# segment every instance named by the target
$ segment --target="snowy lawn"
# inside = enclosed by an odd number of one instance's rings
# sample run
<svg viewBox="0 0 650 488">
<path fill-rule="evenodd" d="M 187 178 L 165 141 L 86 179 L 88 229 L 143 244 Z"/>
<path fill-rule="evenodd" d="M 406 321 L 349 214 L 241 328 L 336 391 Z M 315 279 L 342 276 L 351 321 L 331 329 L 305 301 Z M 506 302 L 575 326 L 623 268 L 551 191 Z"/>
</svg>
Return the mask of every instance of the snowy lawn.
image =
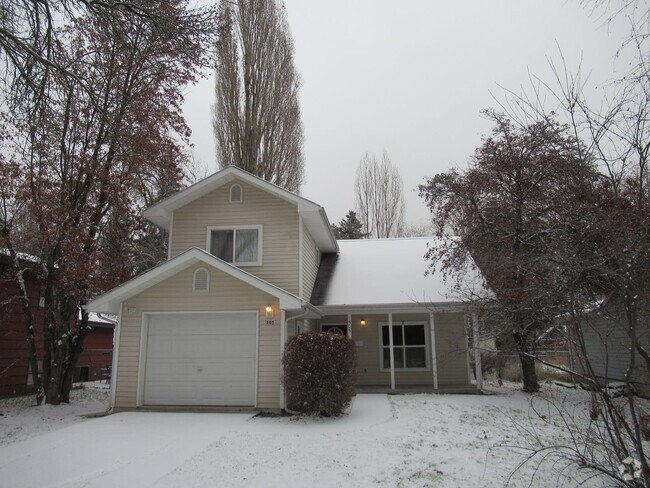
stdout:
<svg viewBox="0 0 650 488">
<path fill-rule="evenodd" d="M 586 392 L 545 385 L 545 392 L 533 398 L 537 409 L 531 409 L 530 397 L 519 391 L 517 384 L 501 388 L 489 386 L 490 395 L 357 395 L 348 415 L 331 419 L 254 417 L 244 414 L 132 412 L 96 418 L 78 417 L 77 413 L 100 412 L 106 408 L 108 391 L 90 387 L 75 393 L 77 403 L 60 407 L 31 407 L 17 399 L 0 400 L 0 485 L 14 488 L 27 487 L 214 487 L 262 486 L 266 487 L 343 486 L 461 486 L 465 487 L 502 486 L 525 455 L 532 434 L 548 442 L 564 442 L 567 437 L 551 404 L 558 403 L 585 413 L 589 397 Z M 574 468 L 563 469 L 563 463 L 547 461 L 535 472 L 536 464 L 525 465 L 511 480 L 512 486 L 527 486 L 533 476 L 532 486 L 575 486 L 585 475 Z M 598 486 L 598 479 L 587 485 Z"/>
</svg>

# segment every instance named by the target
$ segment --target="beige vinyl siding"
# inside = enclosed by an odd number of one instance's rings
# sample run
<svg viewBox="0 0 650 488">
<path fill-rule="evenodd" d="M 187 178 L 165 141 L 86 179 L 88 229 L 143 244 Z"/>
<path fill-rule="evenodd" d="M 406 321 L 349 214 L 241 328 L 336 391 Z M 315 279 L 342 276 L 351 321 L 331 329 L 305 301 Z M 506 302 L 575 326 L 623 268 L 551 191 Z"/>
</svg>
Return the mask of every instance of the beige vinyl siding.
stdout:
<svg viewBox="0 0 650 488">
<path fill-rule="evenodd" d="M 303 261 L 302 265 L 303 283 L 302 297 L 306 300 L 310 300 L 316 278 L 318 267 L 318 253 L 319 253 L 314 240 L 306 228 L 303 223 L 303 241 L 302 245 L 303 249 L 302 256 Z"/>
<path fill-rule="evenodd" d="M 142 318 L 144 312 L 242 311 L 257 311 L 260 319 L 259 329 L 257 407 L 263 409 L 280 409 L 280 323 L 277 299 L 219 270 L 209 267 L 210 275 L 210 292 L 193 292 L 193 275 L 196 268 L 206 266 L 201 264 L 186 269 L 130 299 L 123 304 L 116 382 L 115 408 L 132 408 L 136 406 Z M 270 303 L 276 312 L 275 324 L 267 324 L 265 309 Z"/>
<path fill-rule="evenodd" d="M 434 320 L 436 339 L 436 350 L 438 369 L 438 384 L 440 388 L 446 385 L 467 385 L 469 375 L 467 357 L 467 347 L 465 325 L 465 313 L 434 313 Z"/>
<path fill-rule="evenodd" d="M 468 385 L 468 376 L 465 345 L 464 314 L 434 314 L 436 337 L 436 347 L 439 387 L 447 385 Z M 390 386 L 390 371 L 381 371 L 380 331 L 379 324 L 388 321 L 388 314 L 367 314 L 365 315 L 352 315 L 352 337 L 357 344 L 357 385 L 362 386 Z M 427 370 L 410 371 L 395 370 L 396 387 L 400 386 L 433 385 L 433 374 L 431 363 L 429 314 L 411 314 L 395 313 L 393 317 L 393 324 L 397 325 L 403 322 L 423 322 L 425 326 L 425 336 L 427 347 Z M 347 315 L 323 317 L 319 323 L 319 330 L 321 324 L 347 324 Z M 360 322 L 362 318 L 366 320 L 366 327 L 361 327 Z"/>
<path fill-rule="evenodd" d="M 263 225 L 263 234 L 262 266 L 241 266 L 244 270 L 296 295 L 300 293 L 299 286 L 298 260 L 299 222 L 296 206 L 279 198 L 239 180 L 234 180 L 177 210 L 173 213 L 173 230 L 171 240 L 171 258 L 194 246 L 206 250 L 207 228 L 213 226 Z M 243 190 L 243 203 L 229 203 L 229 188 L 234 184 L 240 184 Z"/>
</svg>

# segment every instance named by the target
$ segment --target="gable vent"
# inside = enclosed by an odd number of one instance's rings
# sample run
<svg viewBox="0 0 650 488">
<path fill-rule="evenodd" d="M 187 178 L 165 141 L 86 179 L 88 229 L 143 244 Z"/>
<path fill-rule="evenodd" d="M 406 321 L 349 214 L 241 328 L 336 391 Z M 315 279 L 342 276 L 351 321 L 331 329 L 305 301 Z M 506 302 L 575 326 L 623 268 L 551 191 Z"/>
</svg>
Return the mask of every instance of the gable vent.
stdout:
<svg viewBox="0 0 650 488">
<path fill-rule="evenodd" d="M 209 291 L 209 273 L 207 269 L 203 268 L 198 268 L 194 273 L 194 278 L 193 291 L 198 292 L 205 292 Z"/>
<path fill-rule="evenodd" d="M 235 184 L 230 187 L 230 202 L 233 203 L 239 203 L 243 202 L 243 191 L 242 187 L 238 184 Z"/>
</svg>

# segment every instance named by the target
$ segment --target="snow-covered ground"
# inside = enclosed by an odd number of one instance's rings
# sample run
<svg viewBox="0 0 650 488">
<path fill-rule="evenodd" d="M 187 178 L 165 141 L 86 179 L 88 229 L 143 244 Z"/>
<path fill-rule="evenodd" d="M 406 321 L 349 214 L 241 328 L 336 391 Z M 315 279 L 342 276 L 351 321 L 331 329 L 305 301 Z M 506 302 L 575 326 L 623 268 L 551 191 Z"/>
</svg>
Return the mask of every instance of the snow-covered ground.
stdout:
<svg viewBox="0 0 650 488">
<path fill-rule="evenodd" d="M 71 403 L 58 406 L 44 405 L 40 407 L 35 407 L 35 397 L 27 396 L 4 399 L 0 399 L 0 446 L 24 440 L 33 436 L 86 420 L 84 416 L 105 412 L 108 406 L 110 386 L 104 382 L 99 381 L 87 383 L 82 387 L 77 387 L 71 391 Z"/>
<path fill-rule="evenodd" d="M 0 399 L 0 487 L 116 487 L 129 486 L 167 488 L 182 486 L 188 488 L 261 486 L 265 487 L 344 486 L 416 487 L 457 486 L 469 487 L 502 486 L 525 456 L 534 437 L 553 443 L 565 442 L 568 438 L 552 405 L 561 403 L 582 415 L 589 405 L 587 392 L 546 385 L 543 393 L 532 398 L 519 391 L 518 385 L 488 386 L 489 395 L 357 395 L 348 415 L 332 419 L 255 417 L 245 414 L 131 412 L 93 418 L 78 415 L 106 410 L 108 391 L 94 385 L 74 392 L 72 405 L 31 407 L 31 399 Z M 538 467 L 536 462 L 524 465 L 509 482 L 514 486 L 574 486 L 586 475 L 572 468 L 564 469 L 564 464 L 550 459 Z M 599 480 L 592 479 L 588 486 L 599 486 Z"/>
</svg>

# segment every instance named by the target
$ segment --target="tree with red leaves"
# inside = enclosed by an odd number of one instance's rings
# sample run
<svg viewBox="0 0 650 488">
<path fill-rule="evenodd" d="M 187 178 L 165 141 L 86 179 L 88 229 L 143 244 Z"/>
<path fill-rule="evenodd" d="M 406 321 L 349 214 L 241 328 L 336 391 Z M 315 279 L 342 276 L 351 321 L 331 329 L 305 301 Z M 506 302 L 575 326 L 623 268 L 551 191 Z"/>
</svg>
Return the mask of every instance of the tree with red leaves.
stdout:
<svg viewBox="0 0 650 488">
<path fill-rule="evenodd" d="M 64 72 L 53 72 L 46 82 L 47 104 L 39 106 L 36 119 L 28 104 L 16 113 L 4 114 L 4 160 L 0 161 L 0 196 L 3 204 L 0 223 L 2 244 L 14 260 L 16 281 L 20 284 L 23 271 L 20 258 L 26 254 L 37 262 L 45 298 L 43 377 L 38 377 L 34 325 L 26 293 L 21 298 L 26 319 L 37 404 L 68 402 L 75 363 L 81 352 L 88 327 L 88 315 L 82 308 L 89 298 L 127 279 L 133 271 L 133 244 L 144 240 L 143 223 L 139 216 L 140 209 L 179 187 L 187 155 L 184 148 L 190 132 L 181 114 L 182 88 L 195 80 L 200 69 L 209 65 L 210 27 L 187 15 L 185 2 L 177 0 L 155 2 L 168 21 L 159 26 L 149 18 L 120 18 L 127 14 L 116 9 L 109 18 L 93 16 L 80 17 L 57 33 L 56 64 L 67 68 Z"/>
<path fill-rule="evenodd" d="M 453 170 L 430 178 L 419 190 L 431 210 L 436 230 L 444 245 L 430 250 L 427 257 L 435 264 L 441 261 L 443 272 L 458 272 L 469 263 L 475 263 L 494 296 L 494 304 L 501 313 L 501 329 L 509 332 L 519 354 L 525 392 L 536 392 L 539 388 L 535 368 L 535 357 L 538 338 L 562 310 L 563 298 L 556 293 L 561 273 L 559 263 L 553 257 L 553 247 L 567 225 L 566 212 L 572 208 L 572 200 L 589 188 L 591 165 L 580 157 L 577 141 L 567 134 L 567 128 L 551 121 L 544 121 L 517 128 L 503 115 L 486 112 L 495 124 L 491 137 L 486 138 L 465 171 Z"/>
</svg>

